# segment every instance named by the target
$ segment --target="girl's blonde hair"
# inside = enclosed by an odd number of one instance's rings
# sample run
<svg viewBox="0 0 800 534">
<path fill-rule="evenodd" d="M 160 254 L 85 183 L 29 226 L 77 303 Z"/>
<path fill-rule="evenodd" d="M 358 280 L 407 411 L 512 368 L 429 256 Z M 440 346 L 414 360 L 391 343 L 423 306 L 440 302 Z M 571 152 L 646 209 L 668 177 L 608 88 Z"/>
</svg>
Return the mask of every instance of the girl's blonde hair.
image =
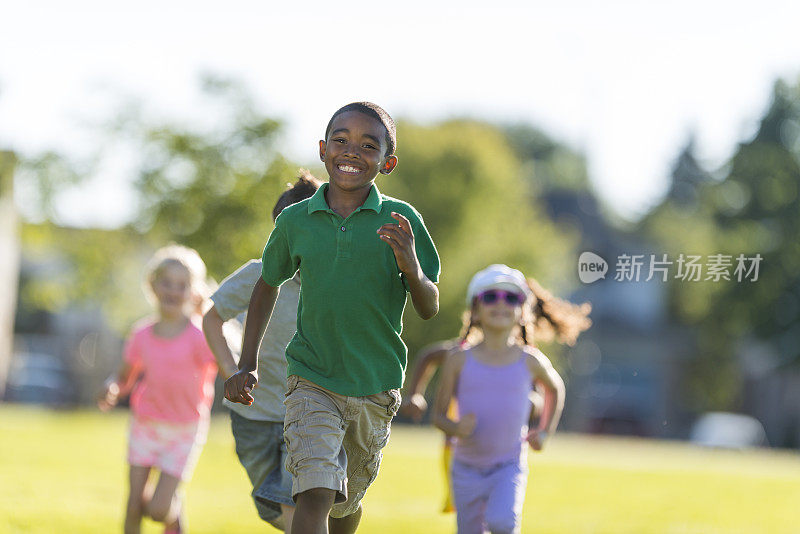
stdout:
<svg viewBox="0 0 800 534">
<path fill-rule="evenodd" d="M 543 342 L 557 341 L 570 346 L 574 345 L 580 333 L 586 330 L 591 326 L 592 322 L 588 317 L 591 311 L 591 305 L 587 302 L 577 305 L 556 297 L 552 293 L 545 289 L 533 278 L 527 278 L 527 284 L 533 295 L 525 304 L 522 311 L 522 317 L 517 335 L 518 341 L 524 345 L 533 345 L 534 332 L 537 340 Z M 462 342 L 472 345 L 477 344 L 483 337 L 480 322 L 475 318 L 474 309 L 477 302 L 473 301 L 472 305 L 463 315 L 461 332 L 459 336 Z"/>
<path fill-rule="evenodd" d="M 154 284 L 158 278 L 169 265 L 178 265 L 186 269 L 189 275 L 194 308 L 192 311 L 199 311 L 209 295 L 209 289 L 206 266 L 197 251 L 191 248 L 172 243 L 157 250 L 148 262 L 145 269 L 145 276 L 143 286 L 144 291 L 151 304 L 156 305 L 156 300 L 154 290 Z"/>
</svg>

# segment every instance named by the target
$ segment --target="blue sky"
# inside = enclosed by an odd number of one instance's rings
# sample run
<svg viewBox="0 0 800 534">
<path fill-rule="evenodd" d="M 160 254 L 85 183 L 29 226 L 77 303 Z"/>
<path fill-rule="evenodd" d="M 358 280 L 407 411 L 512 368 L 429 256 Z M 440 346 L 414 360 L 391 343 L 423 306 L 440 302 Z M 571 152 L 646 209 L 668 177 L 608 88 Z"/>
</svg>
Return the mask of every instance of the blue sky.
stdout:
<svg viewBox="0 0 800 534">
<path fill-rule="evenodd" d="M 638 2 L 631 1 L 495 2 L 488 9 L 485 2 L 327 2 L 281 3 L 233 1 L 225 3 L 145 0 L 116 7 L 110 2 L 79 0 L 68 3 L 37 0 L 6 6 L 0 42 L 0 146 L 29 154 L 52 147 L 78 157 L 92 153 L 103 141 L 87 124 L 100 122 L 114 111 L 121 95 L 141 97 L 152 113 L 188 123 L 206 124 L 213 119 L 198 101 L 197 74 L 206 70 L 240 78 L 253 90 L 263 111 L 286 120 L 286 154 L 302 163 L 316 161 L 316 142 L 331 112 L 346 102 L 365 99 L 377 102 L 395 116 L 428 122 L 464 115 L 495 121 L 528 121 L 587 155 L 591 180 L 603 201 L 625 218 L 636 218 L 664 193 L 671 163 L 691 132 L 695 133 L 701 157 L 712 167 L 722 164 L 738 142 L 751 135 L 768 101 L 771 86 L 778 76 L 795 80 L 800 72 L 799 3 L 766 0 L 758 4 L 714 1 Z M 104 165 L 99 176 L 86 187 L 105 202 L 84 203 L 85 189 L 66 195 L 60 203 L 63 223 L 112 226 L 129 218 L 132 206 L 124 150 Z"/>
</svg>

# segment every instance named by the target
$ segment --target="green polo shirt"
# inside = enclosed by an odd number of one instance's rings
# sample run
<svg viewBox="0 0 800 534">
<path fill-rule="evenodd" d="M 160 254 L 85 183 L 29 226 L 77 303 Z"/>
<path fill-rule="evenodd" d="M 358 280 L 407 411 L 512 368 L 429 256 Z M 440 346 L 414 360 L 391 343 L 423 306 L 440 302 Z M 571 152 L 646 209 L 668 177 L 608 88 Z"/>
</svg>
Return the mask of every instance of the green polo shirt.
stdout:
<svg viewBox="0 0 800 534">
<path fill-rule="evenodd" d="M 286 349 L 289 375 L 296 374 L 334 392 L 349 396 L 365 396 L 402 386 L 407 360 L 407 349 L 400 336 L 407 288 L 390 246 L 379 238 L 377 231 L 382 224 L 398 222 L 389 215 L 394 211 L 405 216 L 410 222 L 414 234 L 416 253 L 423 272 L 432 282 L 438 282 L 440 263 L 436 249 L 419 213 L 410 204 L 381 194 L 374 184 L 364 203 L 345 219 L 329 208 L 325 198 L 326 183 L 310 198 L 285 208 L 277 219 L 263 253 L 262 279 L 275 288 L 292 277 L 298 269 L 302 280 L 297 320 L 297 332 Z"/>
</svg>

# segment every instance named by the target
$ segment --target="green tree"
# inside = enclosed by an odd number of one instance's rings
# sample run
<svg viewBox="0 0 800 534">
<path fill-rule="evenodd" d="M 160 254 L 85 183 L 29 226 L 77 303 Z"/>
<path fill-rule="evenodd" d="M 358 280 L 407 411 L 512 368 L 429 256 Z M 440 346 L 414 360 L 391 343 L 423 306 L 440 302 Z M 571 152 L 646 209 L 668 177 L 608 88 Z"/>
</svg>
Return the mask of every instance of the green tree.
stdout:
<svg viewBox="0 0 800 534">
<path fill-rule="evenodd" d="M 712 179 L 697 163 L 690 144 L 678 159 L 669 196 L 642 221 L 645 232 L 659 241 L 674 259 L 679 253 L 703 255 L 704 260 L 715 253 L 731 256 L 730 281 L 712 281 L 693 282 L 675 281 L 670 286 L 671 311 L 679 321 L 697 327 L 697 354 L 687 369 L 689 401 L 696 410 L 736 408 L 741 387 L 737 349 L 745 338 L 752 337 L 768 344 L 786 361 L 798 361 L 800 337 L 800 249 L 796 237 L 800 228 L 800 213 L 796 207 L 800 177 L 800 87 L 780 81 L 775 84 L 771 102 L 753 139 L 739 145 L 719 180 Z M 752 282 L 753 274 L 739 281 L 735 271 L 738 256 L 743 254 L 745 269 L 752 267 L 751 257 L 761 256 L 757 281 Z"/>
<path fill-rule="evenodd" d="M 135 145 L 140 156 L 135 187 L 139 194 L 139 207 L 132 228 L 146 235 L 156 244 L 174 240 L 197 249 L 206 262 L 210 274 L 218 279 L 227 275 L 247 259 L 258 255 L 272 227 L 271 213 L 274 203 L 295 175 L 297 167 L 283 158 L 275 147 L 281 131 L 279 122 L 260 113 L 246 91 L 237 83 L 208 77 L 202 82 L 205 92 L 216 99 L 228 110 L 226 120 L 217 124 L 212 132 L 192 131 L 170 124 L 150 124 L 137 117 L 129 119 L 118 130 Z"/>
<path fill-rule="evenodd" d="M 297 167 L 284 159 L 275 146 L 280 134 L 280 122 L 261 114 L 246 91 L 237 83 L 207 76 L 201 84 L 210 106 L 224 110 L 223 116 L 211 131 L 149 119 L 140 106 L 130 105 L 104 128 L 114 149 L 123 146 L 138 156 L 134 162 L 136 202 L 135 219 L 121 228 L 113 230 L 65 228 L 53 223 L 59 219 L 53 207 L 58 194 L 94 171 L 90 168 L 74 164 L 60 154 L 48 153 L 27 161 L 27 185 L 34 191 L 44 223 L 24 225 L 23 240 L 26 256 L 53 265 L 51 275 L 27 283 L 22 295 L 25 305 L 56 311 L 74 302 L 92 300 L 102 305 L 111 323 L 121 332 L 149 309 L 141 290 L 143 267 L 155 248 L 174 241 L 197 249 L 207 264 L 211 276 L 218 280 L 227 275 L 247 259 L 258 256 L 272 227 L 271 210 L 277 198 L 296 173 Z M 102 153 L 97 159 L 114 156 Z"/>
<path fill-rule="evenodd" d="M 441 309 L 437 317 L 423 324 L 411 313 L 406 315 L 406 340 L 412 353 L 428 343 L 457 335 L 465 302 L 465 293 L 468 282 L 474 273 L 492 263 L 507 263 L 551 286 L 565 287 L 563 264 L 568 264 L 575 241 L 567 237 L 544 216 L 542 210 L 531 201 L 520 163 L 502 131 L 498 127 L 475 121 L 455 120 L 428 127 L 401 121 L 398 128 L 398 167 L 394 173 L 379 180 L 379 186 L 383 192 L 410 202 L 421 212 L 442 258 Z"/>
<path fill-rule="evenodd" d="M 118 140 L 134 148 L 139 160 L 135 163 L 137 202 L 135 221 L 120 230 L 74 232 L 44 225 L 29 229 L 26 239 L 31 245 L 58 242 L 66 263 L 72 262 L 79 267 L 58 279 L 75 284 L 67 299 L 90 296 L 110 306 L 121 331 L 145 309 L 139 290 L 142 266 L 153 249 L 171 240 L 196 248 L 207 263 L 211 275 L 220 280 L 246 260 L 259 254 L 273 225 L 269 213 L 277 197 L 296 173 L 297 166 L 283 159 L 276 147 L 281 132 L 279 122 L 260 113 L 241 85 L 208 77 L 203 86 L 207 94 L 227 113 L 212 131 L 192 130 L 174 124 L 149 121 L 134 105 L 114 121 L 110 130 Z M 412 313 L 406 314 L 406 338 L 412 352 L 433 341 L 453 336 L 458 332 L 466 287 L 472 274 L 492 263 L 509 263 L 558 291 L 569 283 L 562 265 L 569 264 L 575 240 L 552 225 L 532 199 L 529 181 L 503 130 L 488 124 L 465 120 L 425 126 L 399 121 L 399 169 L 378 181 L 383 192 L 411 202 L 423 215 L 442 256 L 441 313 L 432 321 L 423 323 Z M 57 279 L 30 291 L 40 301 L 56 307 L 64 302 L 56 290 Z M 143 306 L 125 305 L 117 288 L 123 286 L 132 290 L 124 294 Z M 103 278 L 102 272 L 115 272 L 115 276 Z M 116 273 L 127 278 L 127 284 L 116 277 Z"/>
<path fill-rule="evenodd" d="M 545 192 L 556 190 L 590 191 L 587 166 L 584 156 L 565 145 L 556 141 L 540 130 L 528 124 L 523 123 L 506 126 L 502 129 L 517 157 L 521 162 L 521 170 L 528 183 L 535 202 L 535 197 Z"/>
</svg>

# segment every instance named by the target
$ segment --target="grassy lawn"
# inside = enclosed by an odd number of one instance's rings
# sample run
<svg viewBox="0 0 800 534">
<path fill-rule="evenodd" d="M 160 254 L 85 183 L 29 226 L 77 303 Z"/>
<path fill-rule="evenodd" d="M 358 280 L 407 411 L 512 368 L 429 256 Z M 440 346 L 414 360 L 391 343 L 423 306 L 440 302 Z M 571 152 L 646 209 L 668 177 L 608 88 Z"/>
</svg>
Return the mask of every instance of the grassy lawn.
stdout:
<svg viewBox="0 0 800 534">
<path fill-rule="evenodd" d="M 523 533 L 792 533 L 800 531 L 800 454 L 787 452 L 761 451 L 738 452 L 705 450 L 678 443 L 566 435 L 554 438 L 545 453 L 529 455 L 531 470 L 524 514 Z M 108 415 L 90 411 L 62 412 L 0 405 L 0 533 L 120 533 L 126 489 L 126 412 L 120 410 Z M 444 489 L 440 463 L 440 435 L 433 429 L 395 425 L 379 478 L 367 495 L 361 532 L 387 534 L 454 533 L 454 516 L 438 513 Z M 236 460 L 227 415 L 214 417 L 208 443 L 186 492 L 191 533 L 276 532 L 258 519 L 251 502 L 245 473 Z M 156 523 L 145 522 L 144 533 L 162 532 Z"/>
</svg>

